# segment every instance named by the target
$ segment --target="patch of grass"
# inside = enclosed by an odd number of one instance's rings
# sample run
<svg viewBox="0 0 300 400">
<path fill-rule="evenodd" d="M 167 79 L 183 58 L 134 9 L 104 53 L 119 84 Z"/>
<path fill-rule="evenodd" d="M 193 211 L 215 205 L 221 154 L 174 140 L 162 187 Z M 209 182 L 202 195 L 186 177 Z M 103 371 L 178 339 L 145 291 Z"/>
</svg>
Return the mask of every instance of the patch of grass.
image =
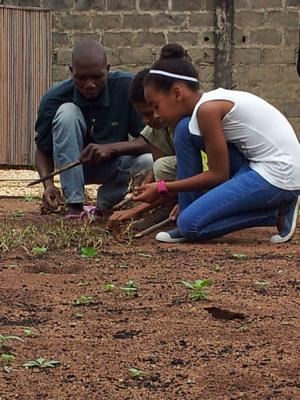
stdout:
<svg viewBox="0 0 300 400">
<path fill-rule="evenodd" d="M 210 286 L 213 284 L 213 280 L 209 279 L 201 280 L 198 279 L 193 282 L 183 281 L 180 282 L 186 287 L 191 290 L 191 294 L 190 292 L 189 297 L 192 301 L 206 300 L 208 299 L 208 295 L 204 289 L 205 288 Z"/>
<path fill-rule="evenodd" d="M 61 361 L 57 360 L 47 360 L 41 357 L 35 360 L 24 363 L 23 366 L 24 367 L 27 369 L 38 368 L 42 369 L 49 368 L 55 368 L 61 365 Z"/>
<path fill-rule="evenodd" d="M 93 258 L 97 256 L 97 249 L 93 247 L 81 247 L 81 257 L 86 258 Z"/>
<path fill-rule="evenodd" d="M 257 281 L 256 280 L 255 285 L 258 291 L 262 292 L 266 291 L 267 287 L 268 289 L 269 283 L 268 281 Z"/>
<path fill-rule="evenodd" d="M 36 245 L 37 237 L 39 242 L 39 247 L 47 247 L 48 251 L 59 250 L 71 248 L 77 249 L 83 247 L 99 248 L 111 239 L 111 234 L 104 229 L 96 225 L 92 225 L 87 222 L 80 225 L 80 226 L 69 224 L 62 218 L 48 221 L 47 217 L 40 217 L 41 220 L 39 224 L 29 223 L 25 226 L 23 218 L 17 225 L 15 220 L 12 218 L 0 222 L 0 252 L 8 252 L 14 249 L 20 249 L 30 252 Z"/>
<path fill-rule="evenodd" d="M 107 283 L 103 284 L 103 290 L 107 292 L 110 292 L 117 287 L 115 284 L 110 283 Z"/>
<path fill-rule="evenodd" d="M 3 348 L 8 348 L 10 346 L 10 342 L 13 341 L 19 341 L 23 342 L 23 341 L 19 336 L 7 335 L 9 336 L 0 335 L 0 349 Z"/>
<path fill-rule="evenodd" d="M 141 369 L 137 368 L 130 368 L 129 371 L 130 373 L 132 378 L 137 379 L 142 379 L 144 374 L 144 373 Z"/>
<path fill-rule="evenodd" d="M 82 295 L 74 301 L 74 305 L 77 306 L 89 306 L 91 303 L 93 299 L 93 297 L 88 295 Z"/>
<path fill-rule="evenodd" d="M 135 281 L 131 280 L 130 280 L 126 283 L 125 283 L 123 287 L 120 287 L 120 288 L 127 296 L 134 297 L 138 297 L 138 293 L 139 287 L 138 285 Z"/>
<path fill-rule="evenodd" d="M 37 255 L 41 255 L 46 253 L 48 250 L 48 248 L 44 246 L 37 246 L 32 248 L 32 252 Z"/>
<path fill-rule="evenodd" d="M 245 254 L 239 253 L 232 253 L 232 258 L 241 261 L 239 260 L 243 260 L 247 259 L 247 256 Z"/>
</svg>

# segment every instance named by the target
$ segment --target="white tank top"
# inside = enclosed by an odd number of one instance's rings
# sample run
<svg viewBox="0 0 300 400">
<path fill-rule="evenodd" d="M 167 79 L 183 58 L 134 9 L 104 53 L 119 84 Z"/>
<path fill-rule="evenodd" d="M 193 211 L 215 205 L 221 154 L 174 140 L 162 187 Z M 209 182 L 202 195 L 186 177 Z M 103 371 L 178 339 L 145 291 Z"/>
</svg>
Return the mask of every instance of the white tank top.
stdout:
<svg viewBox="0 0 300 400">
<path fill-rule="evenodd" d="M 250 162 L 249 166 L 274 186 L 287 190 L 300 190 L 300 145 L 292 127 L 286 118 L 274 107 L 264 100 L 250 93 L 220 88 L 203 94 L 201 98 L 195 107 L 189 125 L 190 133 L 201 136 L 197 118 L 197 111 L 202 104 L 209 101 L 220 100 L 228 100 L 234 104 L 231 110 L 225 116 L 222 121 L 222 125 L 225 136 L 227 142 L 235 144 L 240 151 Z"/>
</svg>

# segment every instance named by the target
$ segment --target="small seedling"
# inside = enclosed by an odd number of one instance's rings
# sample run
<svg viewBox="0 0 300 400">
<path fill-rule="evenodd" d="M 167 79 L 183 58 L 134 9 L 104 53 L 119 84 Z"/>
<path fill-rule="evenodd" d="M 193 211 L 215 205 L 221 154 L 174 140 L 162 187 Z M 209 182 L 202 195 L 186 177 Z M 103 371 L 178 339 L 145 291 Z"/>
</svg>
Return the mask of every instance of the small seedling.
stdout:
<svg viewBox="0 0 300 400">
<path fill-rule="evenodd" d="M 86 281 L 82 280 L 78 282 L 77 285 L 80 286 L 88 286 L 92 283 L 90 281 Z"/>
<path fill-rule="evenodd" d="M 24 212 L 20 210 L 16 210 L 15 213 L 15 217 L 19 217 L 17 218 L 24 216 Z"/>
<path fill-rule="evenodd" d="M 1 356 L 2 361 L 7 362 L 5 363 L 10 363 L 15 360 L 15 356 L 9 353 L 3 353 Z"/>
<path fill-rule="evenodd" d="M 32 251 L 33 253 L 38 255 L 45 254 L 48 250 L 48 248 L 44 246 L 35 246 L 37 247 L 33 247 Z"/>
<path fill-rule="evenodd" d="M 142 379 L 144 374 L 145 373 L 141 370 L 137 368 L 130 368 L 129 371 L 131 375 L 132 378 L 137 379 Z"/>
<path fill-rule="evenodd" d="M 138 297 L 138 292 L 139 288 L 137 284 L 137 283 L 132 280 L 130 280 L 122 287 L 119 288 L 124 291 L 126 294 L 127 295 L 133 297 Z"/>
<path fill-rule="evenodd" d="M 117 288 L 115 287 L 117 286 L 111 283 L 106 283 L 103 285 L 103 289 L 107 292 L 109 292 L 113 291 L 113 289 Z"/>
<path fill-rule="evenodd" d="M 93 247 L 81 247 L 81 257 L 86 258 L 93 258 L 97 256 L 97 249 Z"/>
<path fill-rule="evenodd" d="M 13 340 L 21 341 L 21 342 L 23 341 L 20 337 L 16 336 L 6 336 L 0 335 L 0 349 L 4 347 L 8 347 L 8 342 L 12 341 Z"/>
<path fill-rule="evenodd" d="M 196 382 L 193 380 L 189 378 L 188 378 L 186 382 L 186 384 L 191 385 L 195 384 Z"/>
<path fill-rule="evenodd" d="M 77 313 L 75 313 L 75 318 L 80 320 L 81 319 L 83 318 L 84 314 L 79 312 Z"/>
<path fill-rule="evenodd" d="M 45 369 L 46 368 L 54 368 L 60 365 L 61 363 L 61 361 L 57 360 L 47 360 L 41 357 L 42 358 L 38 358 L 35 360 L 24 363 L 23 365 L 26 369 L 35 368 Z"/>
<path fill-rule="evenodd" d="M 81 296 L 77 299 L 75 300 L 74 305 L 77 306 L 81 306 L 85 305 L 86 306 L 90 305 L 91 301 L 92 303 L 93 297 L 88 295 L 87 295 L 83 295 Z"/>
<path fill-rule="evenodd" d="M 36 335 L 31 328 L 25 328 L 24 327 L 23 332 L 26 337 L 29 337 L 36 336 Z"/>
<path fill-rule="evenodd" d="M 151 254 L 145 253 L 138 253 L 140 256 L 145 257 L 151 258 L 153 256 Z"/>
<path fill-rule="evenodd" d="M 244 260 L 248 257 L 244 254 L 240 253 L 234 253 L 232 254 L 232 258 L 233 258 L 237 260 Z"/>
<path fill-rule="evenodd" d="M 204 300 L 208 299 L 208 295 L 203 289 L 212 285 L 213 284 L 213 280 L 209 279 L 204 279 L 206 280 L 196 280 L 193 282 L 181 281 L 181 283 L 189 289 L 191 290 L 191 294 L 190 292 L 189 297 L 192 301 Z"/>
<path fill-rule="evenodd" d="M 266 290 L 269 284 L 269 282 L 265 281 L 256 281 L 255 284 L 256 288 L 257 286 L 258 291 L 262 291 L 261 292 Z"/>
</svg>

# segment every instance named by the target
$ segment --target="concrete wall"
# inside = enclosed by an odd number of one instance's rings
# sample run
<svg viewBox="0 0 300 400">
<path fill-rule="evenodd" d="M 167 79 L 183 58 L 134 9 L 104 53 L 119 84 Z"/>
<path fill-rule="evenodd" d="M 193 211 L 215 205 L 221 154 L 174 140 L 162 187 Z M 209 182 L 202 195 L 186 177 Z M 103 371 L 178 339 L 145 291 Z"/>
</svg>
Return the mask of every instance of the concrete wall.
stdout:
<svg viewBox="0 0 300 400">
<path fill-rule="evenodd" d="M 295 65 L 299 38 L 298 34 L 300 15 L 300 0 L 15 0 L 4 0 L 1 4 L 11 4 L 23 6 L 50 7 L 53 11 L 53 80 L 57 81 L 67 77 L 71 51 L 75 43 L 85 38 L 94 38 L 102 41 L 107 50 L 110 64 L 115 68 L 136 71 L 152 63 L 156 58 L 161 47 L 168 42 L 178 42 L 186 47 L 200 71 L 202 87 L 206 90 L 219 85 L 250 91 L 265 98 L 287 115 L 300 138 L 300 79 L 297 75 Z"/>
</svg>

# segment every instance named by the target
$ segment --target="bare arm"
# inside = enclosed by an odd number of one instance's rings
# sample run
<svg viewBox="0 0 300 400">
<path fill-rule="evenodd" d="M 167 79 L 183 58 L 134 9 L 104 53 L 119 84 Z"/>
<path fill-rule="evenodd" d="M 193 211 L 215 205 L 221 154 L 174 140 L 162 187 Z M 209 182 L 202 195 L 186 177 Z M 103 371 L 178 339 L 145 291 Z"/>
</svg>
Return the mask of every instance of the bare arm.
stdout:
<svg viewBox="0 0 300 400">
<path fill-rule="evenodd" d="M 124 142 L 120 142 L 105 144 L 90 144 L 81 152 L 80 159 L 83 163 L 100 163 L 105 161 L 109 159 L 114 156 L 125 155 L 137 155 L 146 153 L 151 151 L 147 143 L 141 135 L 139 137 L 131 141 Z"/>
</svg>

